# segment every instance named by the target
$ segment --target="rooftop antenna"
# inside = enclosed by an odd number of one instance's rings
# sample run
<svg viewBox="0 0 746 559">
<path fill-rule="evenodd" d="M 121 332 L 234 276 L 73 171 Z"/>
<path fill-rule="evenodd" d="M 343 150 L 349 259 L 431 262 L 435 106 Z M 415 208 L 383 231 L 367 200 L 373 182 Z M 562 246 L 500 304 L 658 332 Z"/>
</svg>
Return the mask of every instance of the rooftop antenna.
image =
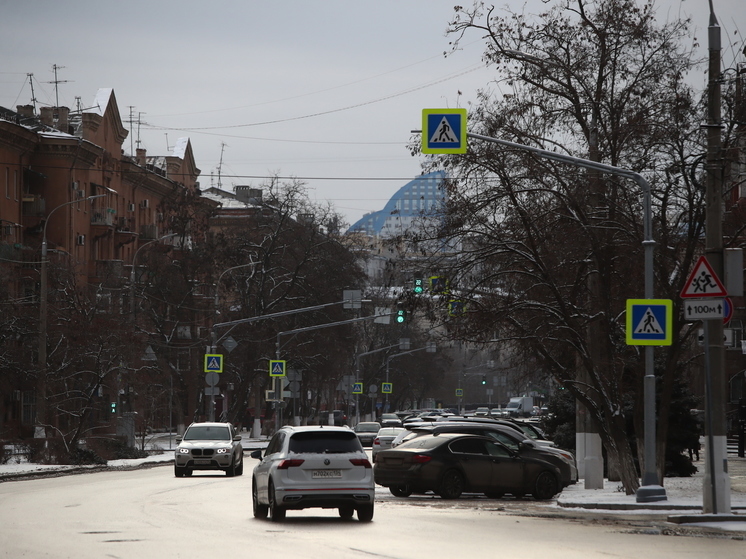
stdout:
<svg viewBox="0 0 746 559">
<path fill-rule="evenodd" d="M 59 69 L 66 68 L 63 66 L 58 66 L 57 64 L 53 64 L 53 68 L 55 79 L 51 82 L 46 82 L 49 83 L 54 84 L 55 89 L 56 107 L 59 107 L 58 86 L 61 83 L 66 83 L 70 80 L 58 80 L 57 70 Z"/>
<path fill-rule="evenodd" d="M 222 185 L 221 181 L 221 177 L 223 158 L 224 148 L 228 146 L 225 142 L 221 142 L 221 151 L 220 160 L 218 168 L 218 174 L 217 185 L 219 189 L 220 189 Z"/>
<path fill-rule="evenodd" d="M 33 73 L 28 73 L 27 75 L 29 80 L 31 91 L 31 100 L 33 107 L 33 111 L 35 115 L 36 113 L 36 101 L 33 83 Z"/>
<path fill-rule="evenodd" d="M 75 96 L 76 106 L 76 112 L 78 113 L 82 113 L 82 108 L 81 97 L 79 96 Z"/>
<path fill-rule="evenodd" d="M 133 119 L 133 112 L 134 106 L 128 106 L 129 110 L 129 118 L 128 122 L 130 126 L 130 129 L 132 129 L 134 120 Z M 130 146 L 131 151 L 130 155 L 134 157 L 135 151 L 134 153 L 133 138 L 133 134 L 130 134 L 130 140 L 131 148 Z"/>
<path fill-rule="evenodd" d="M 166 143 L 167 153 L 170 153 L 171 149 L 170 145 L 169 147 L 168 137 L 168 133 L 164 133 L 164 134 L 166 138 Z"/>
</svg>

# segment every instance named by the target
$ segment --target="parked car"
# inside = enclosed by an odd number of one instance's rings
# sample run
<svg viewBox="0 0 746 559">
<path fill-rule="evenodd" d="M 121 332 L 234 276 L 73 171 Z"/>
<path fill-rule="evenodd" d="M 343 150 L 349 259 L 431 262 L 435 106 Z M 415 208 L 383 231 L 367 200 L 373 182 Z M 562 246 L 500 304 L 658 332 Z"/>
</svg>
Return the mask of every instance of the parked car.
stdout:
<svg viewBox="0 0 746 559">
<path fill-rule="evenodd" d="M 490 415 L 490 409 L 487 407 L 478 407 L 474 412 L 474 416 L 479 417 L 489 417 Z"/>
<path fill-rule="evenodd" d="M 353 430 L 357 435 L 363 447 L 364 446 L 372 446 L 375 439 L 380 429 L 380 424 L 377 422 L 361 422 L 356 425 Z"/>
<path fill-rule="evenodd" d="M 308 508 L 337 508 L 341 518 L 350 519 L 356 511 L 359 521 L 366 522 L 372 520 L 374 512 L 374 500 L 375 484 L 373 479 L 372 466 L 356 434 L 349 427 L 323 426 L 286 427 L 276 431 L 263 454 L 261 450 L 252 451 L 251 457 L 260 460 L 253 472 L 252 483 L 252 500 L 254 518 L 266 518 L 269 514 L 271 521 L 278 522 L 285 518 L 287 510 L 298 510 Z"/>
<path fill-rule="evenodd" d="M 560 473 L 556 466 L 539 458 L 520 455 L 490 437 L 452 433 L 422 435 L 395 448 L 382 451 L 378 454 L 374 467 L 375 482 L 390 489 L 392 495 L 405 497 L 414 492 L 433 492 L 445 499 L 457 499 L 463 492 L 482 493 L 491 498 L 499 498 L 508 493 L 518 497 L 530 494 L 537 500 L 551 499 L 561 490 Z"/>
<path fill-rule="evenodd" d="M 240 442 L 242 438 L 236 431 L 232 424 L 219 422 L 205 422 L 203 423 L 193 423 L 189 426 L 181 437 L 176 437 L 177 446 L 174 458 L 174 472 L 176 477 L 191 476 L 194 470 L 223 470 L 230 477 L 243 474 L 243 449 Z"/>
<path fill-rule="evenodd" d="M 334 426 L 342 426 L 347 425 L 347 415 L 341 410 L 333 410 L 334 422 Z"/>
<path fill-rule="evenodd" d="M 560 473 L 561 489 L 578 481 L 578 473 L 575 458 L 572 453 L 559 448 L 540 445 L 522 433 L 517 427 L 499 422 L 477 421 L 472 421 L 439 423 L 432 426 L 421 425 L 412 428 L 409 436 L 404 437 L 402 442 L 421 436 L 429 434 L 457 433 L 481 435 L 490 437 L 504 445 L 516 453 L 523 456 L 539 458 L 551 463 L 557 467 Z"/>
<path fill-rule="evenodd" d="M 374 463 L 377 455 L 381 450 L 385 450 L 392 447 L 392 443 L 399 433 L 407 431 L 401 427 L 382 427 L 377 434 L 372 445 L 372 457 Z"/>
<path fill-rule="evenodd" d="M 402 427 L 402 421 L 397 414 L 393 413 L 383 413 L 380 419 L 380 423 L 381 427 Z"/>
</svg>

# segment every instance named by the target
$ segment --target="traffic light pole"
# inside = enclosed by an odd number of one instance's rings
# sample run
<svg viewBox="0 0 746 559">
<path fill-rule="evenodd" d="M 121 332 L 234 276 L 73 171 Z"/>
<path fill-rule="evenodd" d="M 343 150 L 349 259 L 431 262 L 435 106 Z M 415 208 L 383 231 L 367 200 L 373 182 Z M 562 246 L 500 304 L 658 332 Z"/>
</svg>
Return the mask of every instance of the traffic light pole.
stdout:
<svg viewBox="0 0 746 559">
<path fill-rule="evenodd" d="M 424 350 L 430 353 L 434 353 L 436 349 L 434 342 L 429 342 L 427 346 L 403 352 L 398 353 L 387 357 L 386 364 L 386 381 L 388 384 L 389 380 L 390 364 L 391 360 L 397 357 L 410 354 Z M 384 412 L 388 412 L 389 401 L 388 399 L 388 395 L 387 393 L 384 408 Z"/>
</svg>

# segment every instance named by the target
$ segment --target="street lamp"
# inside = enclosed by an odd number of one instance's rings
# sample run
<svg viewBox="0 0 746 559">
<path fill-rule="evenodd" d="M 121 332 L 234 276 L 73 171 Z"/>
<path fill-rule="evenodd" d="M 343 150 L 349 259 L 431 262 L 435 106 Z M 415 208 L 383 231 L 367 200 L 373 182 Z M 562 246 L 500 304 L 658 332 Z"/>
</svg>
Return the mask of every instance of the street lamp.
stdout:
<svg viewBox="0 0 746 559">
<path fill-rule="evenodd" d="M 62 207 L 80 202 L 80 200 L 76 199 L 59 205 L 52 209 L 47 216 L 43 229 L 41 251 L 40 274 L 40 311 L 39 332 L 38 361 L 42 369 L 39 380 L 39 396 L 36 414 L 38 425 L 42 425 L 46 420 L 45 414 L 46 408 L 46 404 L 47 342 L 47 303 L 48 299 L 47 286 L 47 226 L 54 212 Z M 106 194 L 88 196 L 85 200 L 90 201 L 97 198 L 105 197 Z"/>
<path fill-rule="evenodd" d="M 178 235 L 178 233 L 171 233 L 145 243 L 137 249 L 133 257 L 130 278 L 130 299 L 131 312 L 134 317 L 135 309 L 135 294 L 136 272 L 136 260 L 139 253 L 144 247 L 150 244 L 158 242 Z"/>
</svg>

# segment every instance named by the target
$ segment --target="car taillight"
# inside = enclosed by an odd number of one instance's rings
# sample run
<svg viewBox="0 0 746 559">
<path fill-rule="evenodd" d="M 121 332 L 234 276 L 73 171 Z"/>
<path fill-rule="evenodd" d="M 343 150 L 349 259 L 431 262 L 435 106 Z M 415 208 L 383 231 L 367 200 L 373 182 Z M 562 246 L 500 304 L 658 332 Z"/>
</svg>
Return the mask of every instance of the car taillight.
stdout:
<svg viewBox="0 0 746 559">
<path fill-rule="evenodd" d="M 360 458 L 356 459 L 350 459 L 350 461 L 353 465 L 358 466 L 363 466 L 366 468 L 372 468 L 371 464 L 367 458 Z"/>
<path fill-rule="evenodd" d="M 277 468 L 277 469 L 281 470 L 285 470 L 291 467 L 298 467 L 305 461 L 302 459 L 286 459 L 281 461 Z"/>
<path fill-rule="evenodd" d="M 373 445 L 380 445 L 380 441 L 378 437 L 376 437 L 373 442 Z"/>
<path fill-rule="evenodd" d="M 427 455 L 419 454 L 415 454 L 413 457 L 413 462 L 419 464 L 423 464 L 429 462 L 432 458 L 431 456 Z"/>
</svg>

